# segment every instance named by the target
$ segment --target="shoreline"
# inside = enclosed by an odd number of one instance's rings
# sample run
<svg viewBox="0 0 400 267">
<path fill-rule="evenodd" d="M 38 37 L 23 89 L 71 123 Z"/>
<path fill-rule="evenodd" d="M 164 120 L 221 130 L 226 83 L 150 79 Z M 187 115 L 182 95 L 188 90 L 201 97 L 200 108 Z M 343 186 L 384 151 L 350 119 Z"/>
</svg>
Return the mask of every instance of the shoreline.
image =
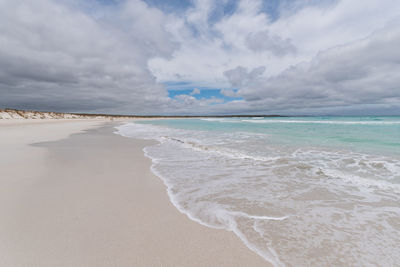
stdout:
<svg viewBox="0 0 400 267">
<path fill-rule="evenodd" d="M 74 119 L 43 122 L 0 123 L 0 144 L 3 149 L 0 155 L 1 199 L 0 210 L 3 220 L 0 224 L 0 233 L 3 237 L 0 243 L 0 264 L 6 266 L 208 266 L 269 266 L 269 263 L 245 246 L 237 236 L 227 231 L 209 228 L 192 221 L 174 207 L 167 195 L 167 191 L 161 179 L 150 171 L 151 160 L 144 156 L 143 148 L 152 142 L 123 137 L 113 133 L 116 123 L 105 120 L 79 120 Z"/>
</svg>

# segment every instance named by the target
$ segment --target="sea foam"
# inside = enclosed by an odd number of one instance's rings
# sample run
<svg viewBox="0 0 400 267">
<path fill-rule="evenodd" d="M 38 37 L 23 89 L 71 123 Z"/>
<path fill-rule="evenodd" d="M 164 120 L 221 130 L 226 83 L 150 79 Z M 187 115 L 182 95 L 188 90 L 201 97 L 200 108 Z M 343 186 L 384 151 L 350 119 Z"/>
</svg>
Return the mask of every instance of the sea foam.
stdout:
<svg viewBox="0 0 400 267">
<path fill-rule="evenodd" d="M 246 125 L 228 130 L 210 127 L 220 121 L 204 121 L 198 126 L 200 119 L 184 122 L 158 122 L 165 125 L 130 123 L 118 127 L 117 133 L 129 137 L 157 140 L 158 144 L 144 148 L 145 155 L 153 160 L 152 170 L 167 186 L 168 194 L 173 204 L 192 219 L 209 227 L 231 230 L 251 249 L 276 266 L 367 265 L 392 266 L 400 261 L 400 226 L 398 222 L 400 217 L 399 191 L 400 187 L 400 160 L 397 155 L 382 153 L 373 154 L 343 147 L 332 147 L 304 142 L 279 142 L 266 129 L 246 131 Z"/>
</svg>

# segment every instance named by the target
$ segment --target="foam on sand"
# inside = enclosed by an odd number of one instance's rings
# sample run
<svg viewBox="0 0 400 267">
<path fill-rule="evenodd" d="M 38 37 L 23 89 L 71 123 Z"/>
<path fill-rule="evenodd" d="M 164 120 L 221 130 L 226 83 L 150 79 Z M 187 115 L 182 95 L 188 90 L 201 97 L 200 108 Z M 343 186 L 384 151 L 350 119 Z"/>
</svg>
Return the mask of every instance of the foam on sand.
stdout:
<svg viewBox="0 0 400 267">
<path fill-rule="evenodd" d="M 324 146 L 319 143 L 293 142 L 286 136 L 292 132 L 280 132 L 278 138 L 285 137 L 282 141 L 262 128 L 248 128 L 243 122 L 230 125 L 216 121 L 189 120 L 185 121 L 167 121 L 147 123 L 130 123 L 118 127 L 117 133 L 130 137 L 157 140 L 158 144 L 145 148 L 145 153 L 153 162 L 152 171 L 166 183 L 171 201 L 177 208 L 199 223 L 215 228 L 222 228 L 232 231 L 251 249 L 275 265 L 313 266 L 330 265 L 367 265 L 390 266 L 400 261 L 400 225 L 396 222 L 400 216 L 400 171 L 400 157 L 390 152 L 374 153 L 364 152 L 339 146 Z"/>
</svg>

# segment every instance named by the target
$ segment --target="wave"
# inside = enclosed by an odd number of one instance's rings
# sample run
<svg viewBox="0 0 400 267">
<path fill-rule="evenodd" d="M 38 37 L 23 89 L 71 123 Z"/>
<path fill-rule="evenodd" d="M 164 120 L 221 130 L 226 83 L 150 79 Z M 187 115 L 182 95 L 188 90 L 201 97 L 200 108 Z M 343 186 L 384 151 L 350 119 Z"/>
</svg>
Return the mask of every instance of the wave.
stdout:
<svg viewBox="0 0 400 267">
<path fill-rule="evenodd" d="M 202 144 L 191 141 L 187 141 L 179 139 L 166 136 L 162 136 L 163 139 L 172 141 L 185 145 L 186 147 L 190 147 L 191 149 L 208 153 L 212 153 L 227 157 L 228 158 L 248 160 L 252 160 L 257 161 L 266 162 L 279 159 L 279 157 L 265 157 L 250 155 L 246 153 L 244 153 L 238 150 L 223 148 L 224 147 L 212 146 L 202 145 Z"/>
<path fill-rule="evenodd" d="M 241 121 L 239 120 L 230 119 L 218 118 L 203 118 L 199 120 L 214 122 L 229 123 L 241 123 Z"/>
<path fill-rule="evenodd" d="M 288 120 L 241 120 L 242 122 L 259 123 L 288 123 L 309 124 L 335 124 L 354 125 L 400 125 L 400 121 L 326 121 L 316 120 L 312 121 Z"/>
<path fill-rule="evenodd" d="M 224 121 L 225 119 L 220 118 L 222 119 L 218 118 L 202 118 L 199 120 L 208 121 Z"/>
<path fill-rule="evenodd" d="M 399 200 L 400 186 L 400 162 L 399 158 L 357 153 L 347 149 L 317 147 L 304 144 L 299 148 L 286 147 L 269 141 L 270 136 L 237 131 L 200 131 L 176 129 L 170 127 L 133 123 L 118 126 L 116 133 L 129 137 L 158 140 L 158 144 L 144 148 L 145 155 L 153 161 L 151 169 L 166 185 L 169 198 L 179 211 L 185 214 L 191 219 L 205 226 L 233 231 L 245 245 L 276 266 L 287 264 L 295 266 L 313 265 L 320 266 L 343 262 L 356 262 L 360 265 L 367 265 L 377 258 L 381 264 L 389 266 L 400 259 L 395 248 L 399 241 L 400 231 L 394 223 L 400 214 Z M 306 255 L 314 250 L 336 251 L 329 255 L 329 259 L 321 257 L 311 258 Z M 390 260 L 384 255 L 394 255 Z M 256 121 L 277 121 L 264 119 Z"/>
<path fill-rule="evenodd" d="M 400 162 L 383 156 L 369 156 L 365 154 L 356 153 L 349 151 L 320 150 L 315 148 L 303 149 L 297 149 L 293 151 L 281 151 L 269 156 L 263 156 L 250 153 L 244 149 L 229 147 L 222 145 L 213 145 L 202 140 L 186 137 L 199 135 L 199 131 L 176 130 L 171 128 L 152 125 L 131 123 L 118 127 L 117 133 L 124 136 L 129 137 L 135 136 L 141 138 L 157 140 L 162 143 L 167 142 L 171 142 L 194 151 L 210 154 L 217 157 L 221 157 L 234 160 L 240 160 L 252 162 L 259 165 L 279 166 L 287 164 L 288 169 L 290 164 L 294 165 L 294 170 L 311 170 L 315 173 L 323 174 L 328 179 L 339 179 L 346 183 L 358 186 L 365 189 L 378 188 L 381 190 L 391 190 L 400 194 L 400 185 L 397 181 L 400 177 Z M 236 135 L 224 136 L 227 140 L 231 137 L 232 141 L 236 138 L 252 139 L 256 136 L 260 138 L 267 138 L 267 135 L 253 134 L 236 132 Z M 387 179 L 378 179 L 378 175 L 385 175 Z M 348 158 L 351 158 L 351 163 L 344 161 Z M 357 174 L 364 173 L 364 177 Z"/>
</svg>

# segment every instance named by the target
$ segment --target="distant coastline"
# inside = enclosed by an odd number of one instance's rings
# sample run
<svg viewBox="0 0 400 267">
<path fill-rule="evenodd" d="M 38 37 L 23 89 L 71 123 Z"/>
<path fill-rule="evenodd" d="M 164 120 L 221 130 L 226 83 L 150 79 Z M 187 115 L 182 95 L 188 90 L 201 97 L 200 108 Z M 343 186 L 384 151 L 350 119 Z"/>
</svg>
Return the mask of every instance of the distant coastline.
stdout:
<svg viewBox="0 0 400 267">
<path fill-rule="evenodd" d="M 109 119 L 118 118 L 118 119 L 125 118 L 165 118 L 235 118 L 258 117 L 289 117 L 291 116 L 279 115 L 252 115 L 248 114 L 240 115 L 180 115 L 173 115 L 169 116 L 165 115 L 131 115 L 111 114 L 79 113 L 50 112 L 45 112 L 29 110 L 10 109 L 6 108 L 7 109 L 0 109 L 0 119 L 83 119 L 87 119 L 94 118 L 98 119 L 111 118 Z"/>
</svg>

